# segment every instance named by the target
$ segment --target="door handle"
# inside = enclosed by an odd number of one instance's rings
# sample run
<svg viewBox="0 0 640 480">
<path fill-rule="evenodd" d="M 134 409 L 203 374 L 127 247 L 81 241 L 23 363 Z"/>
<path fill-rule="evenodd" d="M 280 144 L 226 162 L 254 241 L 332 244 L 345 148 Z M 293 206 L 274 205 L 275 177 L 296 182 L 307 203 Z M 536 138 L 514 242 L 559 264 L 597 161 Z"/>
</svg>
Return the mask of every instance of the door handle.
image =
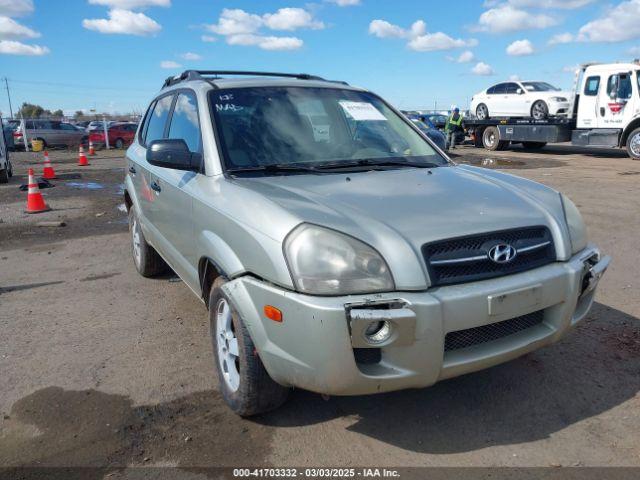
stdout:
<svg viewBox="0 0 640 480">
<path fill-rule="evenodd" d="M 136 170 L 134 166 L 130 166 L 128 170 L 130 173 L 135 174 L 136 174 Z"/>
<path fill-rule="evenodd" d="M 160 192 L 161 190 L 161 188 L 159 184 L 154 181 L 153 181 L 150 186 L 152 190 L 157 191 L 155 192 Z"/>
<path fill-rule="evenodd" d="M 604 107 L 600 107 L 600 112 L 601 116 L 605 116 L 605 109 Z"/>
</svg>

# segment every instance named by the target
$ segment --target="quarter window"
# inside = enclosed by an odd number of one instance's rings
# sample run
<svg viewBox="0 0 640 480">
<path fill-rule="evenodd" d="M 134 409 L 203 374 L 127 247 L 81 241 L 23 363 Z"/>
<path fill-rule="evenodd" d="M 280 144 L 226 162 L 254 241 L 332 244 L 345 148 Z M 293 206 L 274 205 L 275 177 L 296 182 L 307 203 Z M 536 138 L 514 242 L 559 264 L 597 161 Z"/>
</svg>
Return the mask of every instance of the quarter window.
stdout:
<svg viewBox="0 0 640 480">
<path fill-rule="evenodd" d="M 182 92 L 178 94 L 174 108 L 169 131 L 168 138 L 173 139 L 183 139 L 191 152 L 200 152 L 200 129 L 199 125 L 197 103 L 194 93 Z"/>
<path fill-rule="evenodd" d="M 600 78 L 599 76 L 594 76 L 586 78 L 584 93 L 587 96 L 597 96 L 599 88 Z"/>
<path fill-rule="evenodd" d="M 169 113 L 174 96 L 172 95 L 167 95 L 167 96 L 160 98 L 157 102 L 150 117 L 145 137 L 145 143 L 148 144 L 153 141 L 163 138 L 166 124 Z"/>
</svg>

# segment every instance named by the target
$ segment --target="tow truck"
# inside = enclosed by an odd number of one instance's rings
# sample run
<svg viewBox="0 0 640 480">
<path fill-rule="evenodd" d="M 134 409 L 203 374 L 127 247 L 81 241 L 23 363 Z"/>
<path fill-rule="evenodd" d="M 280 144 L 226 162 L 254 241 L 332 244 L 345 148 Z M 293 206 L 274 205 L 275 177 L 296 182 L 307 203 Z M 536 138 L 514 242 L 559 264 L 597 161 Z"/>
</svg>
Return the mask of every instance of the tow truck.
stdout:
<svg viewBox="0 0 640 480">
<path fill-rule="evenodd" d="M 624 148 L 632 159 L 640 160 L 640 60 L 635 60 L 631 63 L 591 63 L 583 64 L 576 70 L 569 109 L 566 115 L 537 120 L 532 118 L 498 117 L 481 120 L 475 117 L 466 118 L 465 124 L 475 146 L 494 151 L 503 150 L 513 143 L 522 143 L 523 147 L 529 149 L 540 149 L 548 143 L 557 143 L 570 142 L 576 146 Z"/>
</svg>

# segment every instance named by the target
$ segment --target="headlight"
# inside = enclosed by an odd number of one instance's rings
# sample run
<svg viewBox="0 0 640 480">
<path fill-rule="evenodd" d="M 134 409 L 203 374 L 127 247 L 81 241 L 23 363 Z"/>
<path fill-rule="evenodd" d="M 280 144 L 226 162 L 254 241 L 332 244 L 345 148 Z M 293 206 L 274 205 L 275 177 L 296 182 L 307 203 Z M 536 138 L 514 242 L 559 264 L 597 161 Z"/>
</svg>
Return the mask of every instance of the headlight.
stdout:
<svg viewBox="0 0 640 480">
<path fill-rule="evenodd" d="M 356 239 L 329 229 L 313 225 L 303 224 L 292 231 L 285 240 L 284 249 L 286 259 L 294 282 L 298 290 L 305 293 L 325 295 L 337 295 L 389 291 L 394 290 L 394 283 L 388 267 L 382 256 L 371 247 Z"/>
<path fill-rule="evenodd" d="M 567 197 L 561 194 L 561 198 L 564 212 L 570 236 L 573 255 L 584 249 L 587 245 L 587 233 L 585 224 L 579 211 L 575 204 Z"/>
<path fill-rule="evenodd" d="M 551 97 L 551 101 L 560 102 L 566 102 L 568 101 L 567 98 L 563 97 Z"/>
</svg>

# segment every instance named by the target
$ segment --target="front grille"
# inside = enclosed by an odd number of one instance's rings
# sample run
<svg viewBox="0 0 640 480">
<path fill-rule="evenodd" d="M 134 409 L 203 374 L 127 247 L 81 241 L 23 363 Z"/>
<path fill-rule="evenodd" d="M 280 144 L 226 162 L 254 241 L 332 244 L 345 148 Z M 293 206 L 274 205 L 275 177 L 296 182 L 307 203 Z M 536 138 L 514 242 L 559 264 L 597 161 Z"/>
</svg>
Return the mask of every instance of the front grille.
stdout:
<svg viewBox="0 0 640 480">
<path fill-rule="evenodd" d="M 445 285 L 482 280 L 525 271 L 545 265 L 555 260 L 555 251 L 552 238 L 548 228 L 541 226 L 507 230 L 476 235 L 461 237 L 425 244 L 422 249 L 429 273 L 432 286 Z M 496 263 L 488 258 L 490 248 L 502 243 L 510 245 L 515 248 L 517 253 L 514 259 L 506 263 Z"/>
<path fill-rule="evenodd" d="M 542 323 L 544 316 L 544 310 L 540 310 L 535 312 L 503 321 L 459 331 L 449 332 L 445 338 L 445 351 L 458 350 L 492 341 L 512 335 Z"/>
</svg>

